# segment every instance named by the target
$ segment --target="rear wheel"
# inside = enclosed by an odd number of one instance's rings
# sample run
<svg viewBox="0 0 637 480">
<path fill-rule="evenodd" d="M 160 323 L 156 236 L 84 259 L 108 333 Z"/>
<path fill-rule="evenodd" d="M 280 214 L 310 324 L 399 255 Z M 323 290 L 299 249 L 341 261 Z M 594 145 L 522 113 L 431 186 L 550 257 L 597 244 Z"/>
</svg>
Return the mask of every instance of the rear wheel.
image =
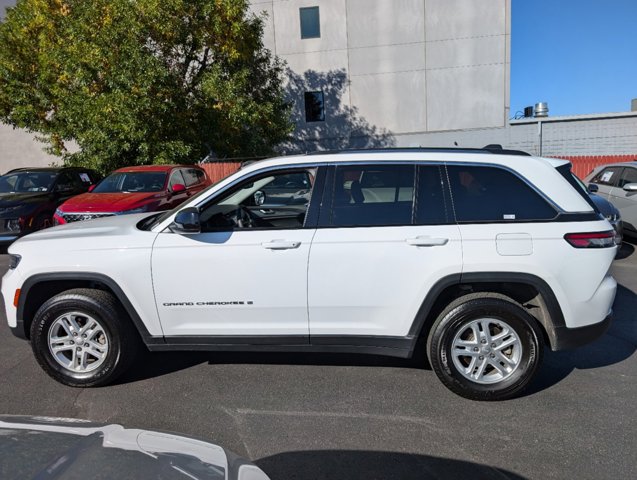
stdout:
<svg viewBox="0 0 637 480">
<path fill-rule="evenodd" d="M 131 364 L 138 349 L 138 336 L 131 323 L 114 297 L 110 293 L 92 289 L 74 289 L 59 294 L 44 303 L 36 313 L 31 328 L 31 342 L 33 351 L 40 365 L 52 378 L 66 385 L 77 387 L 100 386 L 112 382 Z"/>
<path fill-rule="evenodd" d="M 432 327 L 428 343 L 428 355 L 432 368 L 443 383 L 452 391 L 464 397 L 479 400 L 503 400 L 517 395 L 530 383 L 537 371 L 543 355 L 542 336 L 535 319 L 528 314 L 521 305 L 502 295 L 485 293 L 478 293 L 465 296 L 453 302 L 442 312 Z"/>
</svg>

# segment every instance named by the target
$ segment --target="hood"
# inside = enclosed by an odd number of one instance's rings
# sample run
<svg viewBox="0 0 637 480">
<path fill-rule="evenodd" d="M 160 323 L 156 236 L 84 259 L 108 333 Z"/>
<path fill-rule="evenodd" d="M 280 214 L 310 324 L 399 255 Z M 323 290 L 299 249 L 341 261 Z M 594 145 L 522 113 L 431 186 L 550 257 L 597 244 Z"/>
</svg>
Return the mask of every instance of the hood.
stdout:
<svg viewBox="0 0 637 480">
<path fill-rule="evenodd" d="M 157 478 L 181 480 L 248 480 L 268 480 L 267 476 L 257 467 L 214 444 L 170 433 L 125 428 L 120 425 L 94 423 L 81 420 L 43 417 L 0 416 L 0 464 L 7 478 L 33 479 L 38 478 Z"/>
<path fill-rule="evenodd" d="M 163 192 L 150 192 L 130 193 L 123 192 L 119 193 L 86 193 L 75 196 L 63 203 L 58 209 L 66 213 L 83 212 L 119 212 L 138 208 L 153 200 L 163 198 Z"/>
<path fill-rule="evenodd" d="M 29 204 L 38 204 L 48 202 L 51 200 L 51 194 L 48 192 L 25 192 L 23 193 L 4 193 L 0 194 L 0 213 L 4 209 L 21 206 L 25 206 Z"/>
</svg>

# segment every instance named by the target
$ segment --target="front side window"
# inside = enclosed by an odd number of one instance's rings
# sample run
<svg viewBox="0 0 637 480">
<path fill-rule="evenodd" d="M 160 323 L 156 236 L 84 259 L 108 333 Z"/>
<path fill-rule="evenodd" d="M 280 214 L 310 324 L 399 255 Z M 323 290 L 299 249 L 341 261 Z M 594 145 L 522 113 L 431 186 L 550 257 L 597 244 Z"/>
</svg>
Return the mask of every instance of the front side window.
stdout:
<svg viewBox="0 0 637 480">
<path fill-rule="evenodd" d="M 616 185 L 619 175 L 621 168 L 619 167 L 612 167 L 604 169 L 595 176 L 591 181 L 591 183 L 599 184 L 603 185 L 612 186 Z"/>
<path fill-rule="evenodd" d="M 411 224 L 414 192 L 415 172 L 415 165 L 376 166 L 372 165 L 362 165 L 360 166 L 340 166 L 336 168 L 332 202 L 331 225 L 337 227 L 407 225 Z"/>
<path fill-rule="evenodd" d="M 531 220 L 549 220 L 555 218 L 558 212 L 539 194 L 525 182 L 512 173 L 500 168 L 480 166 L 458 166 L 447 166 L 447 168 L 457 222 L 487 222 Z"/>
<path fill-rule="evenodd" d="M 108 193 L 131 192 L 158 192 L 163 190 L 166 177 L 166 172 L 115 172 L 107 177 L 99 183 L 93 191 L 93 193 Z"/>
<path fill-rule="evenodd" d="M 317 171 L 312 169 L 263 174 L 249 179 L 225 193 L 200 209 L 200 220 L 202 232 L 254 229 L 294 229 L 303 228 Z"/>
<path fill-rule="evenodd" d="M 185 186 L 186 186 L 184 178 L 182 174 L 181 170 L 176 170 L 172 172 L 169 183 L 169 190 L 172 190 L 174 186 L 179 184 Z"/>
<path fill-rule="evenodd" d="M 300 8 L 300 20 L 301 38 L 304 39 L 320 38 L 320 21 L 319 6 L 311 7 Z"/>
<path fill-rule="evenodd" d="M 622 173 L 618 187 L 623 188 L 627 184 L 633 183 L 637 183 L 637 169 L 629 167 L 626 167 Z"/>
<path fill-rule="evenodd" d="M 324 97 L 323 92 L 319 91 L 313 92 L 306 92 L 304 96 L 306 122 L 320 122 L 325 121 L 325 116 Z"/>
</svg>

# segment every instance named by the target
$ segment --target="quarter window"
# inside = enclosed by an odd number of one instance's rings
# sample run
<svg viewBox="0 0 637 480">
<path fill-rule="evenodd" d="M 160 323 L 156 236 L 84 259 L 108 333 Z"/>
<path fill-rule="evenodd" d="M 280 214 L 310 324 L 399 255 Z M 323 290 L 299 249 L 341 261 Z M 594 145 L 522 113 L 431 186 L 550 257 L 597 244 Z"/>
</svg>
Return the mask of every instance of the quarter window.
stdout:
<svg viewBox="0 0 637 480">
<path fill-rule="evenodd" d="M 552 220 L 556 215 L 555 209 L 525 182 L 515 175 L 503 169 L 491 167 L 473 166 L 448 166 L 447 168 L 457 222 L 486 222 L 532 220 Z"/>
<path fill-rule="evenodd" d="M 344 166 L 336 168 L 331 221 L 332 226 L 342 227 L 353 226 L 374 226 L 411 225 L 414 193 L 415 171 L 415 165 L 378 166 L 370 165 L 368 166 Z"/>
<path fill-rule="evenodd" d="M 312 7 L 300 8 L 300 19 L 301 39 L 320 38 L 320 20 L 319 7 Z"/>
</svg>

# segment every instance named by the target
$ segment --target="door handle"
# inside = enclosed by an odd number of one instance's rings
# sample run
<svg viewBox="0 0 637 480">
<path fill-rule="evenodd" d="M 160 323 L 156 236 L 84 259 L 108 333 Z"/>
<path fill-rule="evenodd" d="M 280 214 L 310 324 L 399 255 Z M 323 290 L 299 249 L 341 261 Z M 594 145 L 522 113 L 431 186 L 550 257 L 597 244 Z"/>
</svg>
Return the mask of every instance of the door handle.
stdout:
<svg viewBox="0 0 637 480">
<path fill-rule="evenodd" d="M 262 247 L 267 249 L 274 250 L 279 250 L 294 249 L 298 248 L 301 244 L 301 242 L 297 241 L 273 240 L 271 241 L 262 243 Z"/>
<path fill-rule="evenodd" d="M 432 246 L 442 246 L 447 244 L 449 240 L 448 238 L 439 238 L 424 236 L 419 236 L 414 238 L 406 239 L 406 244 L 413 246 L 423 246 L 427 247 Z"/>
</svg>

